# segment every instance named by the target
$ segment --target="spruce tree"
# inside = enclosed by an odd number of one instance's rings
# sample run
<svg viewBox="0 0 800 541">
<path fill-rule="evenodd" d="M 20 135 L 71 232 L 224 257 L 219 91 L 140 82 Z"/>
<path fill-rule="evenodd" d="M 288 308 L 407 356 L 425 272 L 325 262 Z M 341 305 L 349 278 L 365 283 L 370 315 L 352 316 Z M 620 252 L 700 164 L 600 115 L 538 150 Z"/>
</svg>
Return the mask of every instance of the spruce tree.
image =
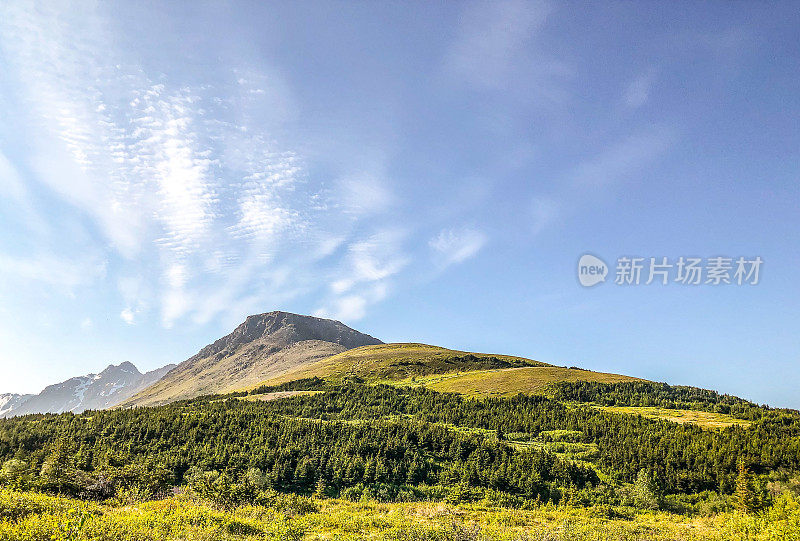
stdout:
<svg viewBox="0 0 800 541">
<path fill-rule="evenodd" d="M 750 514 L 758 510 L 758 498 L 754 486 L 753 478 L 751 473 L 742 460 L 738 465 L 738 475 L 736 481 L 736 486 L 734 496 L 734 504 L 739 511 L 746 514 Z"/>
</svg>

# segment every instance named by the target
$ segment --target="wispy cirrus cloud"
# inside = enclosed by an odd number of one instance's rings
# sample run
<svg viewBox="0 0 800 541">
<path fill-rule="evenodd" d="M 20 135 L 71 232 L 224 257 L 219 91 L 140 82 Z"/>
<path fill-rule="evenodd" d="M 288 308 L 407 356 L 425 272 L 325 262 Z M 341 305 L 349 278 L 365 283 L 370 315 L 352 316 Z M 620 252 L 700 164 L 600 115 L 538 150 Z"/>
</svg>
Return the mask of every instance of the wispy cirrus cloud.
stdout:
<svg viewBox="0 0 800 541">
<path fill-rule="evenodd" d="M 80 257 L 68 257 L 46 252 L 40 252 L 29 255 L 20 255 L 14 256 L 0 253 L 0 265 L 4 279 L 16 278 L 25 281 L 37 282 L 70 294 L 77 288 L 88 284 L 106 273 L 105 261 L 99 257 L 85 254 Z"/>
<path fill-rule="evenodd" d="M 648 100 L 650 96 L 651 90 L 656 78 L 656 73 L 654 69 L 649 69 L 635 77 L 626 87 L 623 93 L 623 103 L 630 109 L 637 109 L 643 106 Z"/>
<path fill-rule="evenodd" d="M 654 127 L 634 134 L 610 146 L 601 152 L 577 165 L 566 177 L 566 181 L 571 188 L 583 191 L 589 189 L 605 189 L 628 178 L 642 169 L 664 154 L 673 145 L 676 135 L 672 130 L 662 127 Z"/>
<path fill-rule="evenodd" d="M 623 182 L 629 181 L 663 157 L 673 146 L 677 139 L 677 134 L 674 130 L 661 126 L 656 126 L 636 133 L 611 145 L 578 163 L 557 180 L 557 189 L 546 195 L 536 195 L 531 198 L 530 210 L 531 234 L 537 235 L 558 221 L 586 206 L 598 203 L 592 199 L 607 193 Z"/>
<path fill-rule="evenodd" d="M 449 74 L 482 90 L 509 90 L 517 86 L 520 81 L 525 81 L 528 93 L 549 103 L 563 101 L 568 93 L 564 83 L 573 77 L 574 70 L 569 64 L 538 45 L 538 38 L 548 18 L 554 11 L 552 3 L 544 1 L 503 0 L 498 2 L 474 2 L 464 5 L 461 25 L 445 59 L 445 68 Z"/>
<path fill-rule="evenodd" d="M 487 242 L 488 238 L 486 234 L 478 230 L 471 228 L 461 228 L 459 229 L 446 229 L 441 231 L 433 238 L 429 242 L 429 246 L 433 250 L 435 261 L 442 267 L 446 267 L 453 264 L 461 263 L 475 256 L 483 247 Z"/>
<path fill-rule="evenodd" d="M 302 156 L 282 146 L 265 130 L 293 117 L 297 108 L 286 81 L 270 66 L 233 67 L 228 75 L 211 82 L 188 84 L 162 73 L 148 73 L 136 58 L 117 49 L 101 6 L 65 3 L 37 6 L 20 2 L 9 7 L 0 28 L 0 44 L 8 61 L 8 76 L 16 91 L 9 98 L 27 112 L 27 123 L 38 142 L 26 158 L 38 181 L 91 219 L 108 242 L 110 258 L 122 258 L 126 272 L 119 280 L 122 320 L 131 325 L 154 308 L 166 328 L 187 317 L 199 324 L 232 310 L 274 305 L 313 288 L 313 267 L 347 244 L 341 261 L 326 262 L 325 266 L 347 270 L 352 289 L 382 281 L 403 266 L 376 247 L 370 224 L 354 227 L 362 219 L 384 210 L 394 199 L 380 175 L 356 175 L 343 179 L 334 193 L 308 181 Z M 372 302 L 379 297 L 374 286 L 369 294 L 364 287 L 358 293 Z M 68 273 L 62 281 L 77 284 L 78 277 Z M 331 215 L 344 212 L 349 218 L 337 221 Z M 22 195 L 19 182 L 6 186 Z"/>
<path fill-rule="evenodd" d="M 384 299 L 387 295 L 395 276 L 409 264 L 410 259 L 403 249 L 406 234 L 406 230 L 394 228 L 381 230 L 367 238 L 353 242 L 347 248 L 347 252 L 342 262 L 334 272 L 330 285 L 330 293 L 326 301 L 315 311 L 315 315 L 346 320 L 355 320 L 363 317 L 368 306 Z"/>
</svg>

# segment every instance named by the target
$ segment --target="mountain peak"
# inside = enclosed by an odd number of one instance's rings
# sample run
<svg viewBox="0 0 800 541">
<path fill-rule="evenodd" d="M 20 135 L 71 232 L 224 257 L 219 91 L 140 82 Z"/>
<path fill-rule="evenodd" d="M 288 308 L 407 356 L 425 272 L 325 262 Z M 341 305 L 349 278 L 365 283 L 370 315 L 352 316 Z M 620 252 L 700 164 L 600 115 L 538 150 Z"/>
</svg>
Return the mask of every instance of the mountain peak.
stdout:
<svg viewBox="0 0 800 541">
<path fill-rule="evenodd" d="M 125 361 L 117 365 L 111 364 L 102 371 L 99 375 L 106 375 L 110 373 L 117 372 L 124 372 L 129 373 L 135 375 L 141 375 L 141 373 L 136 366 L 132 363 L 128 361 Z"/>
<path fill-rule="evenodd" d="M 132 362 L 124 361 L 117 365 L 111 364 L 98 374 L 90 374 L 74 377 L 62 382 L 47 386 L 43 391 L 36 395 L 0 395 L 0 417 L 38 413 L 59 413 L 69 411 L 78 413 L 88 409 L 104 409 L 113 406 L 135 394 L 144 388 L 156 382 L 175 366 L 170 365 L 142 374 Z"/>
<path fill-rule="evenodd" d="M 297 367 L 356 347 L 383 344 L 380 340 L 355 330 L 338 321 L 281 311 L 271 311 L 266 313 L 250 315 L 229 334 L 208 345 L 164 376 L 159 382 L 143 391 L 128 401 L 126 405 L 145 405 L 158 404 L 199 395 L 238 389 L 253 385 Z"/>
<path fill-rule="evenodd" d="M 204 348 L 196 356 L 204 357 L 235 348 L 258 339 L 266 339 L 280 349 L 292 344 L 309 340 L 316 340 L 337 344 L 349 349 L 365 345 L 376 345 L 384 343 L 371 336 L 357 331 L 336 320 L 322 318 L 281 311 L 271 311 L 266 313 L 250 315 L 233 332 Z"/>
</svg>

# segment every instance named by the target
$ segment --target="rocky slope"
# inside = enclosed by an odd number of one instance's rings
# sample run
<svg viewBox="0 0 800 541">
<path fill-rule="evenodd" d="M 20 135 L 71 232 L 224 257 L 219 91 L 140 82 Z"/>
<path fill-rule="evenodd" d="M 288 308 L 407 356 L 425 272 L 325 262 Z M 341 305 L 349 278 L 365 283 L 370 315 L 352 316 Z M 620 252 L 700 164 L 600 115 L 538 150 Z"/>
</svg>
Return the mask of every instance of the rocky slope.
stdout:
<svg viewBox="0 0 800 541">
<path fill-rule="evenodd" d="M 27 394 L 4 393 L 6 394 L 0 394 L 0 418 L 11 412 L 35 395 Z"/>
<path fill-rule="evenodd" d="M 221 393 L 253 386 L 265 380 L 276 377 L 300 366 L 361 346 L 383 344 L 380 340 L 357 331 L 337 321 L 277 311 L 250 316 L 231 333 L 200 350 L 196 355 L 181 363 L 161 380 L 122 404 L 126 406 L 156 405 L 206 394 Z"/>
<path fill-rule="evenodd" d="M 98 374 L 90 374 L 73 378 L 47 387 L 37 395 L 0 395 L 0 416 L 5 417 L 35 413 L 52 413 L 73 412 L 77 413 L 90 409 L 105 409 L 116 405 L 158 381 L 176 365 L 170 365 L 142 374 L 131 362 L 124 362 L 118 365 L 110 365 Z"/>
</svg>

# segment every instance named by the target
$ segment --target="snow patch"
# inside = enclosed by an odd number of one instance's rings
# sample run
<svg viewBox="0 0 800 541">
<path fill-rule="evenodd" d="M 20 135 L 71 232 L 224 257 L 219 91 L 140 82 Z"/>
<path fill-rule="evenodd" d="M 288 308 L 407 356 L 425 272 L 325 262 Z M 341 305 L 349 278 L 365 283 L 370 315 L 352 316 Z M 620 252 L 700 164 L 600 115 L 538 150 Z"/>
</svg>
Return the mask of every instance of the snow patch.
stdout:
<svg viewBox="0 0 800 541">
<path fill-rule="evenodd" d="M 92 383 L 95 378 L 87 378 L 86 380 L 80 383 L 73 393 L 73 397 L 78 401 L 78 405 L 83 403 L 85 393 L 88 388 Z"/>
</svg>

